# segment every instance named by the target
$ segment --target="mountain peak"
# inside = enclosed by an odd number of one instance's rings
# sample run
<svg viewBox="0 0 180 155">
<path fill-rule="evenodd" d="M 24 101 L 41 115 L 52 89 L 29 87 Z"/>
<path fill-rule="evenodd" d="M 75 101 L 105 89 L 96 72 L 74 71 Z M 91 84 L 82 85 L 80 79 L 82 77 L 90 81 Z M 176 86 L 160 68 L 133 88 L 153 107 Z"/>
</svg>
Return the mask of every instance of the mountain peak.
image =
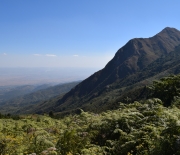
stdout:
<svg viewBox="0 0 180 155">
<path fill-rule="evenodd" d="M 180 31 L 174 28 L 170 27 L 165 27 L 162 31 L 157 34 L 158 35 L 166 35 L 164 34 L 171 36 L 169 35 L 174 35 L 176 33 L 180 33 Z"/>
<path fill-rule="evenodd" d="M 168 31 L 172 31 L 174 30 L 179 31 L 175 28 L 171 27 L 166 27 L 161 31 L 165 31 L 163 30 Z"/>
<path fill-rule="evenodd" d="M 57 106 L 56 110 L 61 111 L 78 108 L 83 106 L 92 104 L 88 102 L 92 99 L 94 99 L 103 92 L 106 92 L 106 88 L 110 87 L 113 85 L 129 76 L 134 74 L 143 69 L 163 55 L 165 55 L 175 50 L 176 47 L 180 45 L 180 31 L 174 28 L 166 27 L 160 32 L 156 35 L 152 37 L 148 38 L 136 38 L 129 41 L 122 47 L 118 50 L 113 59 L 101 70 L 95 73 L 83 81 L 68 93 L 64 95 L 62 99 L 58 100 L 56 104 Z M 99 100 L 98 106 L 104 104 Z"/>
</svg>

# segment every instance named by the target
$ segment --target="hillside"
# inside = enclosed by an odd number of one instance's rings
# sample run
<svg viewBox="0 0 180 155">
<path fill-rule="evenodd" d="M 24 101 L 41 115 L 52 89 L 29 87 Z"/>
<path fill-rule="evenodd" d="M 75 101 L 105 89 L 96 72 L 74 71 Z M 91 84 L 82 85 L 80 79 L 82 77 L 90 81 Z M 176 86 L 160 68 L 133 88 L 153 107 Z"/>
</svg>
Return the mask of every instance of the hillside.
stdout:
<svg viewBox="0 0 180 155">
<path fill-rule="evenodd" d="M 154 36 L 149 38 L 136 38 L 129 41 L 121 48 L 117 52 L 112 60 L 101 70 L 95 73 L 80 83 L 63 96 L 62 95 L 58 95 L 49 99 L 38 102 L 38 98 L 42 98 L 39 96 L 35 99 L 31 96 L 26 96 L 23 100 L 19 97 L 17 100 L 11 101 L 10 105 L 14 105 L 8 109 L 15 113 L 41 113 L 53 111 L 57 113 L 63 114 L 76 113 L 80 107 L 81 108 L 86 111 L 99 112 L 97 113 L 104 111 L 108 109 L 116 109 L 118 106 L 117 101 L 122 101 L 126 103 L 132 102 L 136 100 L 141 100 L 147 98 L 147 94 L 146 85 L 151 84 L 153 80 L 166 76 L 170 74 L 176 74 L 180 73 L 179 67 L 180 65 L 180 31 L 176 30 L 176 29 L 167 27 L 160 32 Z M 32 103 L 25 103 L 28 97 L 32 99 Z M 22 104 L 16 105 L 18 104 L 12 104 L 14 102 L 18 103 L 20 99 Z M 2 109 L 7 112 L 6 106 Z M 33 100 L 35 100 L 36 104 L 33 104 Z M 47 97 L 49 95 L 45 93 Z"/>
<path fill-rule="evenodd" d="M 49 99 L 57 96 L 61 96 L 69 91 L 79 83 L 80 82 L 70 82 L 72 83 L 58 84 L 60 85 L 50 86 L 43 85 L 33 88 L 34 91 L 30 93 L 27 93 L 27 91 L 25 96 L 22 92 L 21 96 L 19 91 L 19 97 L 13 97 L 8 100 L 7 99 L 3 102 L 1 102 L 0 107 L 0 112 L 7 113 L 16 113 L 17 110 L 19 114 L 20 113 L 26 113 L 26 110 L 40 102 L 42 102 Z M 16 89 L 14 90 L 18 91 L 18 89 Z M 26 109 L 25 111 L 22 109 Z M 20 90 L 23 91 L 24 89 Z"/>
<path fill-rule="evenodd" d="M 144 39 L 142 38 L 136 38 L 131 40 L 124 46 L 118 50 L 114 57 L 105 67 L 105 68 L 97 72 L 93 75 L 88 78 L 81 83 L 72 91 L 67 94 L 63 97 L 63 101 L 68 100 L 72 95 L 72 94 L 77 96 L 79 97 L 83 97 L 88 94 L 94 92 L 94 91 L 97 87 L 101 87 L 102 88 L 107 85 L 111 84 L 117 80 L 124 78 L 127 76 L 137 72 L 138 70 L 142 69 L 158 58 L 165 54 L 166 54 L 174 50 L 176 46 L 180 45 L 180 31 L 177 30 L 172 28 L 166 28 L 153 37 Z"/>
<path fill-rule="evenodd" d="M 112 60 L 101 70 L 95 73 L 88 78 L 83 81 L 74 88 L 60 99 L 52 103 L 52 107 L 44 108 L 43 107 L 44 111 L 51 110 L 49 109 L 59 112 L 71 111 L 81 107 L 82 108 L 94 111 L 102 111 L 107 109 L 107 105 L 116 100 L 117 96 L 123 95 L 129 89 L 133 90 L 136 83 L 144 85 L 151 83 L 153 79 L 158 78 L 157 73 L 160 78 L 162 73 L 166 70 L 171 70 L 172 67 L 175 60 L 172 57 L 172 62 L 171 66 L 165 65 L 165 61 L 163 60 L 165 57 L 168 59 L 170 53 L 176 50 L 180 43 L 180 32 L 176 29 L 167 27 L 160 32 L 154 36 L 149 38 L 136 38 L 129 41 L 121 48 L 117 52 Z M 154 65 L 156 71 L 153 74 L 151 66 L 156 60 L 161 61 L 158 65 L 158 63 Z M 159 71 L 159 69 L 163 61 L 165 67 Z M 35 111 L 38 112 L 37 108 Z M 175 71 L 173 73 L 177 74 Z M 47 100 L 46 104 L 49 102 Z"/>
<path fill-rule="evenodd" d="M 42 154 L 51 155 L 71 155 L 75 154 L 92 155 L 113 155 L 179 155 L 180 151 L 179 135 L 180 133 L 180 125 L 179 121 L 180 117 L 179 113 L 180 101 L 179 91 L 180 85 L 180 75 L 176 76 L 166 77 L 154 83 L 152 87 L 155 88 L 154 95 L 161 98 L 153 98 L 140 102 L 136 102 L 129 104 L 119 103 L 117 110 L 109 110 L 99 114 L 95 113 L 85 112 L 81 109 L 79 109 L 79 114 L 67 116 L 61 119 L 55 119 L 53 114 L 49 116 L 45 114 L 41 115 L 34 114 L 30 115 L 17 116 L 3 115 L 0 114 L 0 154 L 15 154 L 44 155 Z M 169 97 L 174 99 L 170 101 L 171 106 L 167 107 L 163 106 L 164 102 Z M 175 95 L 172 91 L 172 88 L 177 88 Z"/>
<path fill-rule="evenodd" d="M 16 97 L 25 95 L 39 90 L 47 88 L 51 86 L 50 84 L 45 84 L 41 85 L 28 85 L 12 86 L 0 86 L 0 104 L 1 106 L 2 102 L 4 102 L 11 99 L 16 98 Z"/>
<path fill-rule="evenodd" d="M 98 88 L 96 96 L 93 94 L 85 98 L 79 99 L 80 102 L 75 103 L 70 107 L 66 107 L 66 104 L 61 106 L 61 109 L 57 109 L 56 105 L 59 99 L 57 98 L 52 99 L 41 104 L 38 104 L 38 108 L 33 108 L 32 107 L 31 112 L 42 113 L 42 111 L 47 112 L 51 110 L 54 111 L 59 111 L 63 112 L 63 110 L 67 113 L 72 113 L 77 107 L 82 108 L 86 111 L 100 112 L 104 111 L 108 109 L 114 109 L 118 107 L 119 106 L 118 102 L 121 101 L 125 103 L 133 102 L 139 100 L 146 99 L 148 94 L 148 90 L 146 88 L 147 85 L 152 84 L 153 80 L 156 80 L 168 75 L 173 74 L 179 74 L 180 72 L 179 67 L 180 69 L 180 46 L 176 48 L 176 50 L 168 54 L 167 55 L 156 60 L 152 63 L 140 71 L 134 74 L 130 75 L 123 79 L 115 82 L 113 84 L 106 87 L 98 92 Z M 56 108 L 52 108 L 52 107 L 56 107 Z"/>
<path fill-rule="evenodd" d="M 0 114 L 0 154 L 26 154 L 33 155 L 37 154 L 40 155 L 44 154 L 51 155 L 60 155 L 75 154 L 92 155 L 96 154 L 101 155 L 105 154 L 108 155 L 116 154 L 121 155 L 137 155 L 141 154 L 146 155 L 170 155 L 179 154 L 180 150 L 179 136 L 180 132 L 179 114 L 180 110 L 180 75 L 174 76 L 164 77 L 159 81 L 154 82 L 149 89 L 151 89 L 151 99 L 146 100 L 139 102 L 136 101 L 129 104 L 120 102 L 118 108 L 115 110 L 109 110 L 99 114 L 95 113 L 85 112 L 81 109 L 79 109 L 79 113 L 75 115 L 70 115 L 60 119 L 53 119 L 58 116 L 52 113 L 40 115 L 35 114 L 18 116 L 4 115 Z M 169 102 L 169 107 L 162 106 Z"/>
</svg>

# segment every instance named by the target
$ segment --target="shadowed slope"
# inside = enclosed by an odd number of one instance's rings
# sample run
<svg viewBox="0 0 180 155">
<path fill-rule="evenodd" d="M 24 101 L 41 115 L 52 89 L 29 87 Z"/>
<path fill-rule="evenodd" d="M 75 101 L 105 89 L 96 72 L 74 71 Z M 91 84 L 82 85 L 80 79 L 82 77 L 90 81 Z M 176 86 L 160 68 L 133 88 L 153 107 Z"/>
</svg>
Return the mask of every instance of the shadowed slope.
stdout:
<svg viewBox="0 0 180 155">
<path fill-rule="evenodd" d="M 176 30 L 177 29 L 166 27 L 168 28 L 163 29 L 161 32 L 154 36 L 150 38 L 136 38 L 131 40 L 124 46 L 118 50 L 114 57 L 105 67 L 105 68 L 97 72 L 82 82 L 73 89 L 63 97 L 63 99 L 59 101 L 59 105 L 72 99 L 69 98 L 79 97 L 83 97 L 89 94 L 94 92 L 97 87 L 100 89 L 116 81 L 134 73 L 141 69 L 142 69 L 158 58 L 165 54 L 166 54 L 174 50 L 176 46 L 180 45 L 180 31 Z M 71 104 L 75 101 L 71 102 L 69 103 Z"/>
<path fill-rule="evenodd" d="M 180 45 L 180 32 L 176 29 L 167 27 L 159 33 L 152 37 L 148 38 L 136 38 L 129 41 L 121 48 L 117 52 L 112 60 L 101 70 L 95 73 L 88 78 L 83 81 L 70 91 L 61 98 L 57 98 L 53 101 L 48 101 L 40 106 L 43 107 L 43 111 L 46 112 L 52 110 L 56 112 L 69 112 L 78 108 L 90 107 L 93 112 L 93 108 L 97 111 L 102 111 L 107 105 L 105 104 L 110 104 L 110 99 L 108 102 L 108 97 L 112 99 L 115 93 L 118 97 L 118 94 L 127 86 L 133 85 L 132 86 L 134 90 L 133 84 L 145 79 L 141 78 L 140 80 L 141 75 L 144 74 L 143 69 L 152 63 L 159 58 L 163 58 L 163 57 L 176 49 L 176 47 Z M 146 78 L 150 78 L 151 74 L 147 73 L 152 71 L 148 69 L 146 73 Z M 130 77 L 135 78 L 134 82 L 128 79 L 132 78 Z M 109 96 L 106 96 L 106 90 L 108 91 Z M 95 109 L 101 107 L 101 110 L 97 110 Z M 35 112 L 41 112 L 36 109 Z M 134 74 L 138 73 L 138 75 Z"/>
</svg>

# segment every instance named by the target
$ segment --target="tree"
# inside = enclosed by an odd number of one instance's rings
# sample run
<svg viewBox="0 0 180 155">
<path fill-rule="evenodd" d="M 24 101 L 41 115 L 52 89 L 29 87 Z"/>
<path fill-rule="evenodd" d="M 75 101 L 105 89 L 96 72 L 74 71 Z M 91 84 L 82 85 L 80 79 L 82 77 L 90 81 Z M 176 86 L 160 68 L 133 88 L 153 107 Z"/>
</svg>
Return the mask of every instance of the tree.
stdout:
<svg viewBox="0 0 180 155">
<path fill-rule="evenodd" d="M 171 76 L 164 78 L 160 79 L 160 81 L 154 81 L 152 86 L 150 87 L 148 88 L 150 88 L 152 92 L 150 96 L 151 97 L 153 97 L 158 98 L 162 100 L 165 106 L 170 106 L 172 101 L 173 101 L 174 97 L 180 96 L 180 75 L 171 75 Z"/>
<path fill-rule="evenodd" d="M 54 116 L 54 115 L 53 111 L 51 111 L 50 110 L 49 115 L 52 119 Z"/>
</svg>

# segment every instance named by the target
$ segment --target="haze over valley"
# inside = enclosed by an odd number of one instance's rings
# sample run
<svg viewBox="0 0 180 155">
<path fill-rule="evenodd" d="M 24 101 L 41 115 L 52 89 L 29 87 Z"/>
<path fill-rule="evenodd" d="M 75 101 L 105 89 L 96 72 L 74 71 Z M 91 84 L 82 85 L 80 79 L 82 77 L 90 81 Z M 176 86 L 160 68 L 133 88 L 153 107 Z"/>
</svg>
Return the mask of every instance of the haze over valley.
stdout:
<svg viewBox="0 0 180 155">
<path fill-rule="evenodd" d="M 83 80 L 93 73 L 99 69 L 100 68 L 67 68 L 69 67 L 63 68 L 44 68 L 46 67 L 41 68 L 35 67 L 37 68 L 23 68 L 21 67 L 9 68 L 5 67 L 7 68 L 0 68 L 0 87 L 5 86 L 11 86 L 30 85 L 50 84 L 52 85 L 69 82 Z"/>
</svg>

